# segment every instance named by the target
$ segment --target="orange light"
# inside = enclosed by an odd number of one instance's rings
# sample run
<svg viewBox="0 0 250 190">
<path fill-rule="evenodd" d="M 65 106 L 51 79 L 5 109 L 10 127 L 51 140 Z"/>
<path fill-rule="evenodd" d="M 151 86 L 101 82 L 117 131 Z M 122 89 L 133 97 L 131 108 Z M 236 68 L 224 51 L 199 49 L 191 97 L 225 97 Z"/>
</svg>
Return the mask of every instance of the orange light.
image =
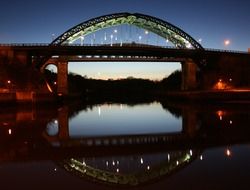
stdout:
<svg viewBox="0 0 250 190">
<path fill-rule="evenodd" d="M 215 86 L 215 89 L 219 89 L 220 90 L 225 88 L 225 86 L 223 82 L 222 81 L 218 81 Z"/>
<path fill-rule="evenodd" d="M 222 120 L 222 117 L 227 113 L 225 111 L 219 110 L 216 112 L 217 116 L 221 119 L 219 120 Z"/>
<path fill-rule="evenodd" d="M 218 80 L 213 87 L 213 89 L 219 90 L 228 89 L 232 88 L 231 84 L 230 86 L 229 83 L 225 82 L 220 78 L 219 80 L 218 78 Z M 230 84 L 232 81 L 231 77 L 229 80 Z"/>
<path fill-rule="evenodd" d="M 8 131 L 9 136 L 10 135 L 12 134 L 12 130 L 10 128 Z"/>
<path fill-rule="evenodd" d="M 53 91 L 49 84 L 46 82 L 46 85 L 49 91 L 52 93 Z"/>
</svg>

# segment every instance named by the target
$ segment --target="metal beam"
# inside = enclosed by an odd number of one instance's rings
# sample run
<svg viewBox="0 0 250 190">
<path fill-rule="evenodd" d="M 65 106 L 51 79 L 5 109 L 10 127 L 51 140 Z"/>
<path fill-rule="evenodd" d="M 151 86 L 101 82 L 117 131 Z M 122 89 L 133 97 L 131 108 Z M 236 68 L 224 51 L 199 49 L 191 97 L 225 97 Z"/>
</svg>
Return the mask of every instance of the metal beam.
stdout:
<svg viewBox="0 0 250 190">
<path fill-rule="evenodd" d="M 135 13 L 136 14 L 126 13 L 119 13 L 115 14 L 107 15 L 91 19 L 76 26 L 70 29 L 54 40 L 50 45 L 59 45 L 72 43 L 77 40 L 81 37 L 95 32 L 99 30 L 123 24 L 134 25 L 152 32 L 168 40 L 173 43 L 176 47 L 181 48 L 187 48 L 191 47 L 197 49 L 204 49 L 201 45 L 189 35 L 179 28 L 167 22 L 157 18 L 151 16 Z"/>
</svg>

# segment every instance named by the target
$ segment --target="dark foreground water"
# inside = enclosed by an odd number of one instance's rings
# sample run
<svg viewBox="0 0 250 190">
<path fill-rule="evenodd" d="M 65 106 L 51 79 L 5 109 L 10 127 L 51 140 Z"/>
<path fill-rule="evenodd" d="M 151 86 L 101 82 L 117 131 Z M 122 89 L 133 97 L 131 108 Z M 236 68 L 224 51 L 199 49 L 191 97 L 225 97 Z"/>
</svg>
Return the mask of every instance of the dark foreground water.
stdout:
<svg viewBox="0 0 250 190">
<path fill-rule="evenodd" d="M 79 104 L 57 107 L 32 106 L 4 108 L 0 108 L 0 189 L 6 189 L 129 189 L 237 189 L 250 189 L 250 105 L 244 104 L 203 105 L 163 103 L 153 102 L 141 104 L 118 104 L 110 103 L 90 105 Z"/>
</svg>

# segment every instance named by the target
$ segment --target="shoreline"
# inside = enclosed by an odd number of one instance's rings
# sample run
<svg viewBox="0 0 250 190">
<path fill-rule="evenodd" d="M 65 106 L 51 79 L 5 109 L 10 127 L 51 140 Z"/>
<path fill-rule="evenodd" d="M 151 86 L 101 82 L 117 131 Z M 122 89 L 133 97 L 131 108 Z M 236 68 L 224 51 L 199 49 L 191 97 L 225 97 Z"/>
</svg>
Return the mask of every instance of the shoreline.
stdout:
<svg viewBox="0 0 250 190">
<path fill-rule="evenodd" d="M 138 100 L 138 98 L 147 100 L 148 98 L 158 100 L 182 101 L 187 102 L 207 102 L 212 103 L 210 102 L 219 103 L 217 102 L 226 103 L 250 103 L 250 90 L 246 89 L 237 89 L 235 90 L 223 90 L 191 91 L 169 91 L 165 92 L 161 91 L 154 92 L 147 94 L 144 96 L 136 94 L 133 96 L 129 96 L 128 95 L 129 99 L 134 99 Z M 113 96 L 100 96 L 96 97 L 91 95 L 87 96 L 82 95 L 78 94 L 70 94 L 66 96 L 59 96 L 55 94 L 47 93 L 23 92 L 6 92 L 4 93 L 0 93 L 0 104 L 12 104 L 39 103 L 49 104 L 74 100 L 91 99 L 102 100 L 106 100 L 104 99 L 110 100 L 114 99 L 117 101 L 119 96 L 111 97 Z M 124 99 L 124 95 L 121 98 L 122 101 Z"/>
<path fill-rule="evenodd" d="M 238 89 L 240 90 L 221 90 L 193 91 L 180 91 L 161 93 L 160 96 L 164 98 L 164 96 L 169 99 L 172 100 L 178 100 L 194 102 L 204 102 L 202 101 L 210 102 L 219 103 L 217 102 L 232 103 L 250 103 L 250 90 L 242 90 Z"/>
</svg>

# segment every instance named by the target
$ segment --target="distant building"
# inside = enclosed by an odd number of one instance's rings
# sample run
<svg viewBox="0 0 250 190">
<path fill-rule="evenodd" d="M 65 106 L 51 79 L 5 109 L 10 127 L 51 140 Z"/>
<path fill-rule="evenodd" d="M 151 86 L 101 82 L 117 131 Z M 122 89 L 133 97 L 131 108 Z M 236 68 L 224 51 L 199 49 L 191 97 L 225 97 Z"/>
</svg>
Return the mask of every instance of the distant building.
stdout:
<svg viewBox="0 0 250 190">
<path fill-rule="evenodd" d="M 250 53 L 250 48 L 248 48 L 248 53 Z"/>
</svg>

